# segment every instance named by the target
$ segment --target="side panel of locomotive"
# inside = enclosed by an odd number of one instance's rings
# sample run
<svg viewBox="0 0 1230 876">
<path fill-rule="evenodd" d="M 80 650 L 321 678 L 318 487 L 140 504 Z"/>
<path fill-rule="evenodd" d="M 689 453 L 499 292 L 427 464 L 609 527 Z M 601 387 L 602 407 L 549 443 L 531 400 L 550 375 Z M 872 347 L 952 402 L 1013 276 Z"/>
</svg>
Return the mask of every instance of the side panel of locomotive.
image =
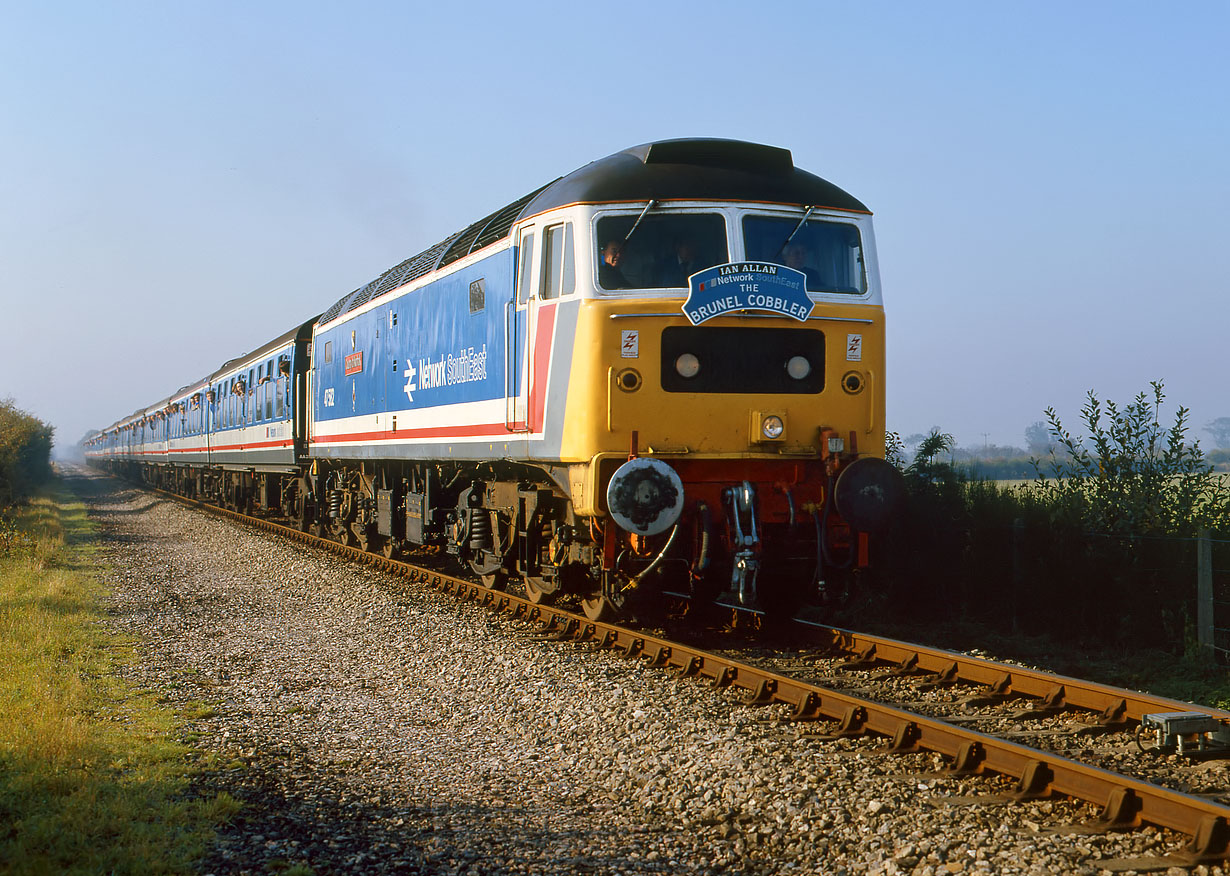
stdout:
<svg viewBox="0 0 1230 876">
<path fill-rule="evenodd" d="M 377 298 L 326 324 L 318 325 L 314 334 L 311 401 L 310 454 L 315 458 L 339 460 L 558 460 L 579 301 L 575 294 L 556 300 L 515 300 L 515 265 L 520 249 L 506 240 L 422 282 Z"/>
<path fill-rule="evenodd" d="M 311 396 L 310 452 L 314 457 L 338 459 L 410 458 L 488 458 L 512 452 L 504 446 L 513 435 L 507 427 L 505 398 L 507 341 L 511 332 L 505 321 L 511 299 L 513 251 L 506 246 L 414 287 L 383 297 L 315 330 Z"/>
</svg>

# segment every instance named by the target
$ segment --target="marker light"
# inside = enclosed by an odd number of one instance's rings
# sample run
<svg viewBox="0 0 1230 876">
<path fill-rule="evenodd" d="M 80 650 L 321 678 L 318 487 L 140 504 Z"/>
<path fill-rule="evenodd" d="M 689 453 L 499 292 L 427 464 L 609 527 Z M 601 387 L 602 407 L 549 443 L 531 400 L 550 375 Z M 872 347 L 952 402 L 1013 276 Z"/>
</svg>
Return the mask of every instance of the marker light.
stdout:
<svg viewBox="0 0 1230 876">
<path fill-rule="evenodd" d="M 699 360 L 694 354 L 688 353 L 683 353 L 676 359 L 675 366 L 678 374 L 685 378 L 690 378 L 694 377 L 698 374 L 700 366 Z"/>
<path fill-rule="evenodd" d="M 777 439 L 784 433 L 784 424 L 781 418 L 775 415 L 771 415 L 764 418 L 761 426 L 762 434 L 769 439 Z"/>
<path fill-rule="evenodd" d="M 790 358 L 786 364 L 786 370 L 790 377 L 797 380 L 801 380 L 808 376 L 811 372 L 812 368 L 811 364 L 805 357 L 796 355 Z"/>
</svg>

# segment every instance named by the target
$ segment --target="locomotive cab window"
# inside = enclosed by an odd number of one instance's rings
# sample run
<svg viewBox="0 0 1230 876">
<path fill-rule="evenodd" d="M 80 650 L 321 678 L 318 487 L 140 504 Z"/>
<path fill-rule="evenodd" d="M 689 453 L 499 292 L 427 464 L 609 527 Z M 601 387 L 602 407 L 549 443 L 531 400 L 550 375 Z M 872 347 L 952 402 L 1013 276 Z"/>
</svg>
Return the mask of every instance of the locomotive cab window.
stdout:
<svg viewBox="0 0 1230 876">
<path fill-rule="evenodd" d="M 863 253 L 858 229 L 852 224 L 810 219 L 801 226 L 797 219 L 786 217 L 746 216 L 743 223 L 747 259 L 783 264 L 801 271 L 806 275 L 808 292 L 862 294 L 867 290 Z"/>
<path fill-rule="evenodd" d="M 521 240 L 520 267 L 518 275 L 518 303 L 522 305 L 526 304 L 531 293 L 532 285 L 532 272 L 535 235 L 531 232 L 522 234 Z"/>
<path fill-rule="evenodd" d="M 719 214 L 692 213 L 656 214 L 650 211 L 637 224 L 638 214 L 601 217 L 596 224 L 596 238 L 599 287 L 608 290 L 686 287 L 690 275 L 705 268 L 729 262 L 725 218 Z"/>
<path fill-rule="evenodd" d="M 564 223 L 546 228 L 544 236 L 543 257 L 543 284 L 541 298 L 546 299 L 553 299 L 570 294 L 575 290 L 575 280 L 572 223 Z"/>
</svg>

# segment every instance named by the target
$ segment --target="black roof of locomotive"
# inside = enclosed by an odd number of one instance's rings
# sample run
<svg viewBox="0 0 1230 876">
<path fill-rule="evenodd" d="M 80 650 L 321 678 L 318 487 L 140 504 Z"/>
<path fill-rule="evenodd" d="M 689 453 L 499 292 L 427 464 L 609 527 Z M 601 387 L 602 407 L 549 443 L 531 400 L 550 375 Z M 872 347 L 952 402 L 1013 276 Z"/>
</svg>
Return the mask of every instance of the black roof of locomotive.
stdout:
<svg viewBox="0 0 1230 876">
<path fill-rule="evenodd" d="M 674 139 L 639 145 L 597 160 L 532 192 L 392 268 L 339 300 L 319 318 L 322 326 L 373 299 L 506 237 L 517 220 L 576 203 L 637 202 L 651 200 L 728 200 L 797 205 L 869 213 L 864 204 L 840 188 L 819 177 L 795 167 L 789 150 L 742 141 L 721 139 Z"/>
<path fill-rule="evenodd" d="M 718 139 L 678 139 L 645 144 L 630 148 L 591 163 L 548 185 L 534 197 L 520 214 L 524 217 L 574 203 L 635 202 L 650 200 L 731 200 L 800 205 L 869 213 L 865 205 L 832 183 L 795 167 L 790 150 L 741 141 Z"/>
</svg>

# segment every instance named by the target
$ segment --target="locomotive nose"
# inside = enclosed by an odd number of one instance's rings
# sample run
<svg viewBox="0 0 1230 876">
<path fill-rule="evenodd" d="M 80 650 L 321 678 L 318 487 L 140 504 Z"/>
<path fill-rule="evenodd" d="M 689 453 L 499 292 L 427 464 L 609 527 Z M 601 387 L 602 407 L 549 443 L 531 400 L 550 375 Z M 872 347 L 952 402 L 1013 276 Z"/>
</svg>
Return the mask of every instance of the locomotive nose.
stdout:
<svg viewBox="0 0 1230 876">
<path fill-rule="evenodd" d="M 642 457 L 627 461 L 613 474 L 607 488 L 607 505 L 613 519 L 624 530 L 640 535 L 654 535 L 666 531 L 678 521 L 684 505 L 684 489 L 680 478 L 673 468 L 660 460 Z"/>
</svg>

